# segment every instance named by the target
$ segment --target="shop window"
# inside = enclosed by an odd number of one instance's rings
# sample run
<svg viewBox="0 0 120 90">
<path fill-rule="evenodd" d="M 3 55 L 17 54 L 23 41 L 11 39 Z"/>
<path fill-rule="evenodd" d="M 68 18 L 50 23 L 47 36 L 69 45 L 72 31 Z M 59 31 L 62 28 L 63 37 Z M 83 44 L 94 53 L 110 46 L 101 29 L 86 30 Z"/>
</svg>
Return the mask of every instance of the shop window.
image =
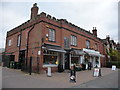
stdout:
<svg viewBox="0 0 120 90">
<path fill-rule="evenodd" d="M 55 30 L 53 29 L 49 29 L 49 41 L 55 41 Z"/>
<path fill-rule="evenodd" d="M 12 40 L 8 40 L 8 46 L 12 46 L 11 45 Z"/>
<path fill-rule="evenodd" d="M 90 48 L 90 41 L 88 40 L 86 40 L 86 48 Z"/>
<path fill-rule="evenodd" d="M 79 57 L 75 56 L 77 57 L 73 56 L 75 57 L 71 57 L 71 64 L 77 64 L 75 65 L 80 64 Z"/>
<path fill-rule="evenodd" d="M 77 37 L 73 35 L 71 35 L 71 45 L 76 46 L 77 46 Z"/>
<path fill-rule="evenodd" d="M 57 52 L 50 51 L 46 50 L 44 50 L 44 59 L 43 64 L 58 64 L 57 56 Z"/>
<path fill-rule="evenodd" d="M 98 61 L 99 57 L 96 57 L 96 61 L 95 59 L 96 64 L 99 64 L 99 59 Z"/>
<path fill-rule="evenodd" d="M 58 64 L 57 61 L 57 56 L 52 56 L 44 55 L 44 64 Z"/>
<path fill-rule="evenodd" d="M 21 39 L 20 35 L 18 35 L 17 44 L 18 48 L 20 45 L 20 39 Z"/>
</svg>

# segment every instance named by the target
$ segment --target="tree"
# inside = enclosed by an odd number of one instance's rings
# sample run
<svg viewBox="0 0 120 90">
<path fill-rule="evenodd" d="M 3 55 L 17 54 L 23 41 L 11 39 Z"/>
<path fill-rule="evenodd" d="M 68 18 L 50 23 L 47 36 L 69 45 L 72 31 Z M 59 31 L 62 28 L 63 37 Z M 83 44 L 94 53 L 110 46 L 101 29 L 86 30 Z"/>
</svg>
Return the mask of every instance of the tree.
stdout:
<svg viewBox="0 0 120 90">
<path fill-rule="evenodd" d="M 118 52 L 118 51 L 111 48 L 110 47 L 110 52 L 107 52 L 107 53 L 111 58 L 114 62 L 114 59 L 116 61 L 120 61 L 120 52 Z"/>
</svg>

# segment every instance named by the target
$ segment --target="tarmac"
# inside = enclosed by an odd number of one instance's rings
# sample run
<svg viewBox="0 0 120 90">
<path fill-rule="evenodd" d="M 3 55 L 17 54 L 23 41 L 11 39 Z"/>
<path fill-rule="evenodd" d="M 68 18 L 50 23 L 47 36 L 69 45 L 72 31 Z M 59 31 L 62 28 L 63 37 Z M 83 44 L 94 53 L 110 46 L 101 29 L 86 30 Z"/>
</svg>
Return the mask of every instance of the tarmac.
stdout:
<svg viewBox="0 0 120 90">
<path fill-rule="evenodd" d="M 76 83 L 72 82 L 70 82 L 70 73 L 66 72 L 58 73 L 59 72 L 52 73 L 52 76 L 50 77 L 47 76 L 47 73 L 41 74 L 32 73 L 32 75 L 30 75 L 27 73 L 25 73 L 20 70 L 11 69 L 5 68 L 8 70 L 10 70 L 8 71 L 10 72 L 6 71 L 7 73 L 5 76 L 3 71 L 3 73 L 4 77 L 3 75 L 3 81 L 6 86 L 4 87 L 4 86 L 3 84 L 3 88 L 10 88 L 12 87 L 12 88 L 22 88 L 20 87 L 25 88 L 69 88 L 74 87 L 87 82 L 90 81 L 94 80 L 103 76 L 104 76 L 108 75 L 114 72 L 117 72 L 118 70 L 118 69 L 114 71 L 111 70 L 111 68 L 101 68 L 101 74 L 102 76 L 98 77 L 93 77 L 93 68 L 92 70 L 78 71 L 76 73 Z M 16 81 L 15 78 L 16 77 L 17 77 L 16 80 L 17 78 L 17 83 L 20 84 L 21 84 L 21 86 L 14 85 L 14 83 L 11 83 L 11 85 L 7 87 L 7 82 L 8 84 L 10 80 L 15 81 Z M 23 84 L 25 85 L 22 86 L 22 84 Z M 10 73 L 10 75 L 7 74 Z M 19 78 L 19 82 L 18 80 Z M 11 86 L 15 86 L 13 87 Z M 17 74 L 14 74 L 15 73 Z"/>
</svg>

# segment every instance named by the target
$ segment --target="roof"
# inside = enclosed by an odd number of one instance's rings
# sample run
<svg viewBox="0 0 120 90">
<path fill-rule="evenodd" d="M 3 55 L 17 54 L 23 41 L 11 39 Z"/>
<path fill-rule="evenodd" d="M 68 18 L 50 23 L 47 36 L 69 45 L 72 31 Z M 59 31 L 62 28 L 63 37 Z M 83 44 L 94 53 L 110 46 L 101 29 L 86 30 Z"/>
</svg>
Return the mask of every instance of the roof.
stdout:
<svg viewBox="0 0 120 90">
<path fill-rule="evenodd" d="M 57 19 L 54 17 L 50 16 L 50 15 L 43 12 L 39 14 L 38 14 L 34 20 L 30 20 L 32 19 L 28 20 L 22 24 L 18 26 L 7 32 L 7 37 L 13 34 L 21 31 L 22 30 L 26 29 L 27 27 L 31 27 L 29 26 L 37 23 L 39 23 L 40 18 L 43 17 L 47 18 L 50 20 L 56 21 L 55 22 L 60 24 L 63 23 L 73 28 L 74 28 L 79 31 L 87 34 L 91 36 L 96 38 L 101 41 L 102 40 L 98 37 L 94 35 L 92 35 L 94 34 L 82 28 L 75 25 L 70 22 L 69 22 L 65 19 Z"/>
</svg>

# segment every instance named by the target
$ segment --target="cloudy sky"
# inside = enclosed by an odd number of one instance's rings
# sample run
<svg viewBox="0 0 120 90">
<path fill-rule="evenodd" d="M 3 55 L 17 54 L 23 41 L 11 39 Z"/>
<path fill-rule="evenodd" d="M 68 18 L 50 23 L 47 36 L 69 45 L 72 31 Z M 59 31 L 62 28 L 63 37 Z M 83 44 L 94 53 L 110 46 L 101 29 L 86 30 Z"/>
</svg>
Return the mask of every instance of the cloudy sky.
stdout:
<svg viewBox="0 0 120 90">
<path fill-rule="evenodd" d="M 0 5 L 0 48 L 4 48 L 5 47 L 6 33 L 10 30 L 17 26 L 30 19 L 30 11 L 33 4 L 33 3 L 37 3 L 39 8 L 39 13 L 44 12 L 59 19 L 64 18 L 62 19 L 66 19 L 70 22 L 84 29 L 89 31 L 90 30 L 91 30 L 91 32 L 93 27 L 97 27 L 98 33 L 98 37 L 103 38 L 101 39 L 106 38 L 106 35 L 110 35 L 111 39 L 115 40 L 117 43 L 118 39 L 118 1 L 120 0 L 49 0 L 49 3 L 48 0 L 19 0 L 21 1 L 15 0 L 1 0 Z"/>
</svg>

